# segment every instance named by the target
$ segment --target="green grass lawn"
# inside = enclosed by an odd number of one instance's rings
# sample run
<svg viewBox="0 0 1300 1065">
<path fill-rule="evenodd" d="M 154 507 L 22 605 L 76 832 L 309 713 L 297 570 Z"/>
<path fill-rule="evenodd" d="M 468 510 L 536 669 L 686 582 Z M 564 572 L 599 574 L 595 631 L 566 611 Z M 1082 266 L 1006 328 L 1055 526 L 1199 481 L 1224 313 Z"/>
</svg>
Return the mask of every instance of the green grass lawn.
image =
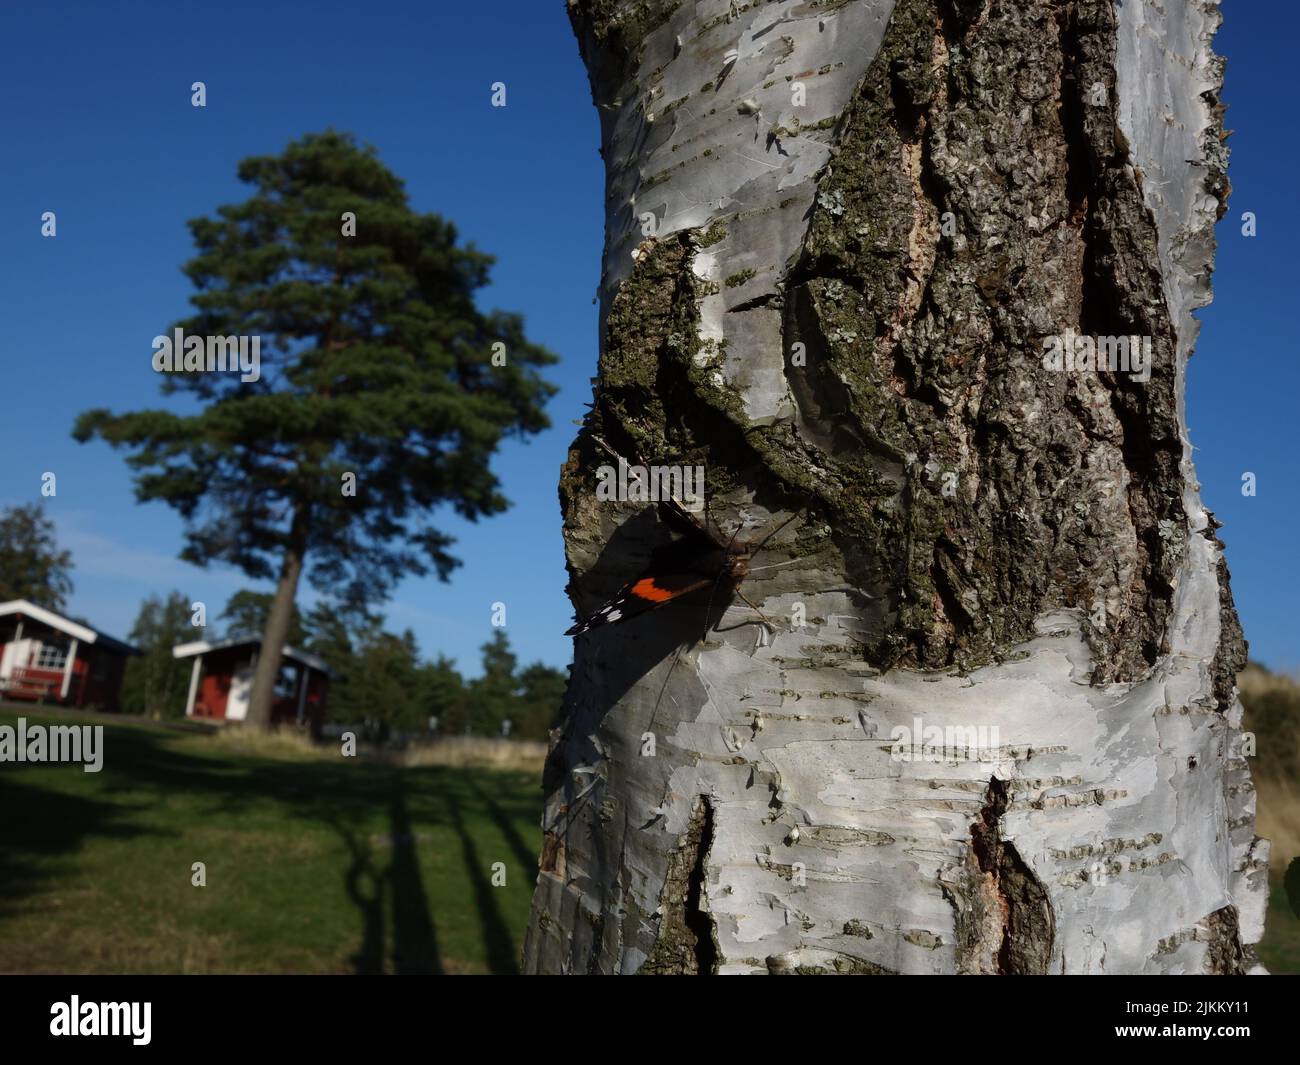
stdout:
<svg viewBox="0 0 1300 1065">
<path fill-rule="evenodd" d="M 79 765 L 0 765 L 0 972 L 515 972 L 536 872 L 541 797 L 539 776 L 528 772 L 453 768 L 396 768 L 328 755 L 275 756 L 239 754 L 213 737 L 145 726 L 106 727 L 103 771 L 86 774 Z M 72 724 L 77 718 L 23 712 L 29 723 Z M 191 886 L 193 862 L 205 862 L 207 887 Z M 506 885 L 493 887 L 493 863 L 505 863 Z M 4 709 L 0 724 L 14 724 L 15 711 Z"/>
<path fill-rule="evenodd" d="M 1290 907 L 1280 877 L 1273 877 L 1270 882 L 1270 892 L 1268 910 L 1266 915 L 1264 936 L 1259 945 L 1260 960 L 1271 974 L 1300 974 L 1300 921 Z"/>
</svg>

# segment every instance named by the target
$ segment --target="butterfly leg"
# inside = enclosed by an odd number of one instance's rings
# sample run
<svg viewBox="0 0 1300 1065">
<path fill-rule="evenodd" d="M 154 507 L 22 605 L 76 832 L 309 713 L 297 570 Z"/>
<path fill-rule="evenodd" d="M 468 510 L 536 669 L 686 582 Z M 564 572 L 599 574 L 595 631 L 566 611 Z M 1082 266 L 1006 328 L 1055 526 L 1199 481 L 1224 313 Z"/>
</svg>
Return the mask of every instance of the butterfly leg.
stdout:
<svg viewBox="0 0 1300 1065">
<path fill-rule="evenodd" d="M 776 627 L 774 623 L 764 615 L 762 611 L 745 596 L 742 590 L 736 588 L 736 595 L 757 613 L 763 624 L 775 633 Z"/>
</svg>

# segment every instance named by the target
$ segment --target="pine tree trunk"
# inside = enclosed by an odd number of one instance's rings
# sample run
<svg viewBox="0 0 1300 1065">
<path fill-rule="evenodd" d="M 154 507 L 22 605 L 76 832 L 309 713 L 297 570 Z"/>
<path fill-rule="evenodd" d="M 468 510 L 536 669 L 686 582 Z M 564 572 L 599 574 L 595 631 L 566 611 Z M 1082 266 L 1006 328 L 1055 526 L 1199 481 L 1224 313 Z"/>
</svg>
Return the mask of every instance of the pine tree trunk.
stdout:
<svg viewBox="0 0 1300 1065">
<path fill-rule="evenodd" d="M 569 0 L 600 117 L 608 186 L 601 357 L 593 409 L 570 454 L 560 483 L 574 602 L 586 612 L 631 575 L 670 533 L 644 504 L 598 502 L 595 471 L 614 452 L 654 463 L 705 464 L 711 513 L 726 528 L 798 512 L 740 589 L 775 623 L 767 637 L 744 602 L 675 605 L 577 638 L 572 681 L 546 772 L 545 841 L 525 951 L 526 969 L 547 972 L 1230 973 L 1254 969 L 1266 892 L 1267 844 L 1254 836 L 1254 793 L 1240 745 L 1235 676 L 1246 656 L 1213 518 L 1200 502 L 1183 413 L 1184 373 L 1210 286 L 1215 223 L 1228 197 L 1214 0 L 844 0 L 756 3 L 715 0 Z M 1131 338 L 1129 361 L 1087 366 L 1085 338 Z M 1050 357 L 1067 343 L 1076 361 L 1059 371 Z"/>
<path fill-rule="evenodd" d="M 298 507 L 295 514 L 281 566 L 281 572 L 262 636 L 256 664 L 246 720 L 248 727 L 265 730 L 270 726 L 275 684 L 278 678 L 282 655 L 290 631 L 297 589 L 301 575 L 305 550 L 307 516 L 304 508 Z"/>
</svg>

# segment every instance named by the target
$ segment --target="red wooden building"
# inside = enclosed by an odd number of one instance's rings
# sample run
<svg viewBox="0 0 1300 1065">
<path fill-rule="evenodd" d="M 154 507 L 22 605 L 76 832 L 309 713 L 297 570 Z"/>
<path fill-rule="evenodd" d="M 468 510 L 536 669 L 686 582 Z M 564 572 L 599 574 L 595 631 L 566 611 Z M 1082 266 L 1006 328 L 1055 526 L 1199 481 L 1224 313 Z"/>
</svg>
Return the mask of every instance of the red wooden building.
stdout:
<svg viewBox="0 0 1300 1065">
<path fill-rule="evenodd" d="M 194 660 L 186 707 L 186 717 L 225 721 L 241 721 L 246 718 L 254 673 L 260 648 L 260 638 L 231 639 L 214 643 L 199 641 L 173 647 L 173 656 L 178 659 L 190 658 Z M 272 724 L 307 724 L 315 735 L 323 720 L 326 696 L 331 673 L 323 659 L 286 645 L 283 651 L 272 703 Z"/>
<path fill-rule="evenodd" d="M 141 654 L 137 648 L 26 600 L 19 599 L 0 603 L 0 698 L 49 702 L 68 706 L 118 712 L 121 681 L 127 656 Z"/>
</svg>

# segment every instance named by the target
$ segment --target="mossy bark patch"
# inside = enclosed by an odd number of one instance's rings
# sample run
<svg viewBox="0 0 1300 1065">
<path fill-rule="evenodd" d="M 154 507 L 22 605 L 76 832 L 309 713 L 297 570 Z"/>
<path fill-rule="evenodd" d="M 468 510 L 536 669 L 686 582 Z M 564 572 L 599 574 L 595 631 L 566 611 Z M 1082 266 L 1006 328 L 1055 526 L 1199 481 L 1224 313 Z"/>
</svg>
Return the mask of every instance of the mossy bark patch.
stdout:
<svg viewBox="0 0 1300 1065">
<path fill-rule="evenodd" d="M 895 493 L 879 493 L 847 524 L 863 557 L 890 575 L 896 616 L 876 651 L 876 660 L 932 667 L 978 665 L 1031 633 L 1034 619 L 1051 606 L 1077 606 L 1089 614 L 1099 682 L 1138 675 L 1159 655 L 1183 529 L 1173 330 L 1162 298 L 1155 230 L 1122 147 L 1114 106 L 1115 13 L 1107 2 L 948 3 L 937 0 L 901 0 L 882 46 L 844 120 L 837 153 L 821 181 L 804 250 L 787 286 L 787 338 L 809 345 L 807 367 L 790 371 L 809 421 L 833 422 L 842 446 L 826 457 L 831 468 L 901 469 Z M 1055 373 L 1042 366 L 1045 337 L 1066 333 L 1152 338 L 1151 380 L 1139 383 L 1124 373 Z"/>
</svg>

